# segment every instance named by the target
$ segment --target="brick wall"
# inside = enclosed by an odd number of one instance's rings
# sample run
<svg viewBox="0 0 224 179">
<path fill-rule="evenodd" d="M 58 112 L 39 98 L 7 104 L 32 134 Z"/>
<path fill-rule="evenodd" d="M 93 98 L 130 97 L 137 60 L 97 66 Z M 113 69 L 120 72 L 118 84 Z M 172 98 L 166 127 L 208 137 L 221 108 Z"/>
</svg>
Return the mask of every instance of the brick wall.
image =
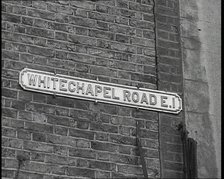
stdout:
<svg viewBox="0 0 224 179">
<path fill-rule="evenodd" d="M 157 40 L 156 47 L 158 74 L 158 89 L 160 90 L 173 92 L 178 93 L 183 100 L 183 88 L 182 63 L 181 52 L 180 35 L 179 0 L 157 0 L 156 3 L 156 24 Z M 181 135 L 178 130 L 178 126 L 180 123 L 184 123 L 184 116 L 182 111 L 177 115 L 161 113 L 159 115 L 159 120 L 160 146 L 161 168 L 162 172 L 161 176 L 164 178 L 183 178 L 184 176 L 183 154 L 182 147 Z"/>
<path fill-rule="evenodd" d="M 92 102 L 62 97 L 56 97 L 39 93 L 25 91 L 18 85 L 18 74 L 25 67 L 40 70 L 90 79 L 98 79 L 102 81 L 133 86 L 138 86 L 157 90 L 157 79 L 156 70 L 159 74 L 159 89 L 180 92 L 180 76 L 181 70 L 177 34 L 171 26 L 165 23 L 176 25 L 177 15 L 167 10 L 174 8 L 177 13 L 176 3 L 167 0 L 167 4 L 163 7 L 163 1 L 158 1 L 158 13 L 162 15 L 156 17 L 158 30 L 158 70 L 156 67 L 154 21 L 154 2 L 150 0 L 130 0 L 80 1 L 76 0 L 70 1 L 53 0 L 49 1 L 15 1 L 3 0 L 2 5 L 2 176 L 8 178 L 14 178 L 19 169 L 19 178 L 24 179 L 38 178 L 47 179 L 83 177 L 90 178 L 143 177 L 143 173 L 136 144 L 136 121 L 140 121 L 141 127 L 140 136 L 146 158 L 146 162 L 149 176 L 154 177 L 160 177 L 160 170 L 164 170 L 165 174 L 171 176 L 181 170 L 181 153 L 179 136 L 172 128 L 173 123 L 181 118 L 175 115 L 159 114 L 155 112 L 106 104 L 96 104 Z M 159 135 L 159 120 L 160 116 L 160 129 L 161 135 Z M 163 15 L 165 15 L 166 22 L 163 22 Z M 169 49 L 170 45 L 175 49 Z M 160 154 L 159 145 L 162 149 Z M 162 164 L 160 169 L 160 160 Z"/>
</svg>

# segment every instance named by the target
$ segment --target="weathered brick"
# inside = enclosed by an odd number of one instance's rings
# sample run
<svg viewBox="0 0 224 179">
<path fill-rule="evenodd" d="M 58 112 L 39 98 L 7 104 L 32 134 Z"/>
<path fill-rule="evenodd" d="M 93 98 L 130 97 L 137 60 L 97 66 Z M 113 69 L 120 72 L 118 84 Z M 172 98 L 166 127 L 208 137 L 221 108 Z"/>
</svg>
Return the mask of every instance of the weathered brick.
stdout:
<svg viewBox="0 0 224 179">
<path fill-rule="evenodd" d="M 25 122 L 25 129 L 29 130 L 42 132 L 47 133 L 53 133 L 53 126 L 45 124 L 36 123 L 30 122 Z"/>
<path fill-rule="evenodd" d="M 169 161 L 172 162 L 179 162 L 177 163 L 182 162 L 183 162 L 183 154 L 181 153 L 168 152 L 166 153 L 168 154 L 164 155 L 164 159 Z"/>
<path fill-rule="evenodd" d="M 167 162 L 167 160 L 164 164 L 164 168 L 166 169 L 179 171 L 183 171 L 183 164 L 179 163 Z"/>
<path fill-rule="evenodd" d="M 23 111 L 19 111 L 18 118 L 19 119 L 31 121 L 32 119 L 32 113 L 31 112 Z"/>
<path fill-rule="evenodd" d="M 18 161 L 15 159 L 5 159 L 5 168 L 15 168 L 13 169 L 17 168 L 18 164 Z"/>
<path fill-rule="evenodd" d="M 129 43 L 129 37 L 127 36 L 122 35 L 118 34 L 116 36 L 116 41 L 124 43 Z"/>
<path fill-rule="evenodd" d="M 6 157 L 15 158 L 16 154 L 16 150 L 7 148 L 2 148 L 2 157 Z M 3 147 L 4 147 L 4 146 L 3 145 Z"/>
<path fill-rule="evenodd" d="M 141 4 L 130 2 L 129 5 L 129 9 L 137 11 L 139 11 L 147 13 L 152 13 L 153 7 L 154 6 L 149 6 L 142 4 Z"/>
<path fill-rule="evenodd" d="M 16 130 L 9 128 L 2 127 L 2 136 L 11 137 L 16 137 Z"/>
<path fill-rule="evenodd" d="M 184 176 L 184 174 L 182 172 L 176 171 L 167 170 L 167 172 L 165 169 L 164 174 L 165 175 L 170 178 L 183 178 Z"/>
<path fill-rule="evenodd" d="M 76 146 L 80 148 L 90 148 L 90 142 L 82 139 L 77 139 L 76 142 Z"/>
<path fill-rule="evenodd" d="M 23 19 L 21 20 L 22 24 L 23 24 L 32 26 L 34 22 L 34 19 L 29 17 L 20 17 Z"/>
<path fill-rule="evenodd" d="M 34 17 L 38 17 L 42 19 L 53 20 L 55 20 L 55 15 L 54 13 L 41 10 L 37 9 L 28 9 L 27 11 L 27 15 Z"/>
<path fill-rule="evenodd" d="M 126 174 L 131 174 L 142 175 L 143 171 L 142 172 L 142 167 L 136 166 L 121 165 L 118 165 L 118 171 Z"/>
<path fill-rule="evenodd" d="M 32 151 L 30 155 L 31 162 L 32 161 L 43 162 L 45 158 L 45 154 L 41 153 L 34 152 Z"/>
<path fill-rule="evenodd" d="M 89 161 L 89 167 L 92 168 L 100 169 L 110 171 L 115 170 L 115 164 L 111 163 L 104 162 L 100 161 Z"/>
<path fill-rule="evenodd" d="M 90 69 L 91 73 L 95 74 L 96 75 L 106 75 L 116 77 L 117 76 L 116 71 L 117 70 L 114 70 L 106 68 L 94 66 L 95 67 L 93 67 Z"/>
<path fill-rule="evenodd" d="M 55 38 L 58 40 L 67 40 L 67 34 L 62 32 L 55 32 Z"/>
<path fill-rule="evenodd" d="M 17 60 L 18 62 L 19 58 L 19 53 L 11 51 L 2 50 L 2 58 L 5 58 L 13 60 Z M 11 46 L 12 48 L 7 50 L 15 50 L 19 48 L 19 46 L 15 47 L 12 47 L 13 45 L 12 43 Z M 20 51 L 24 51 L 22 50 L 20 49 Z"/>
<path fill-rule="evenodd" d="M 8 79 L 13 79 L 17 80 L 18 78 L 18 76 L 19 72 L 14 70 L 7 69 L 6 71 L 6 69 L 2 69 L 2 77 L 4 77 Z"/>
<path fill-rule="evenodd" d="M 143 33 L 143 37 L 146 38 L 150 39 L 154 39 L 155 37 L 154 33 L 151 31 L 145 31 L 144 29 Z"/>
<path fill-rule="evenodd" d="M 11 107 L 18 110 L 25 110 L 25 106 L 26 102 L 22 101 L 17 101 L 19 100 L 15 101 L 12 101 Z"/>
<path fill-rule="evenodd" d="M 134 110 L 132 112 L 132 116 L 136 118 L 140 118 L 148 120 L 157 121 L 158 119 L 157 120 L 158 116 L 156 112 L 142 110 L 138 111 Z"/>
<path fill-rule="evenodd" d="M 54 155 L 46 155 L 45 159 L 46 163 L 61 164 L 68 164 L 68 162 L 69 162 L 67 157 L 58 156 Z"/>
<path fill-rule="evenodd" d="M 71 4 L 69 5 L 74 6 L 80 8 L 91 10 L 94 10 L 94 4 L 92 2 L 88 2 L 82 1 L 84 2 L 80 1 L 73 1 L 69 3 Z"/>
<path fill-rule="evenodd" d="M 16 15 L 4 13 L 2 13 L 2 20 L 5 21 L 16 23 L 20 23 L 21 21 L 21 17 Z"/>
<path fill-rule="evenodd" d="M 94 175 L 94 170 L 84 169 L 77 168 L 73 168 L 69 167 L 68 170 L 68 175 L 71 176 L 71 175 L 74 176 L 89 177 L 93 177 Z"/>
<path fill-rule="evenodd" d="M 110 172 L 97 171 L 95 172 L 96 178 L 110 178 Z"/>
<path fill-rule="evenodd" d="M 123 164 L 139 165 L 139 157 L 135 156 L 124 155 L 116 154 L 110 154 L 110 158 L 112 162 Z"/>
<path fill-rule="evenodd" d="M 2 174 L 1 172 L 2 176 L 2 177 L 11 178 L 13 178 L 15 175 L 16 171 L 15 170 L 7 169 L 2 169 Z"/>
<path fill-rule="evenodd" d="M 100 131 L 112 133 L 118 133 L 118 129 L 117 126 L 110 125 L 106 124 L 102 124 L 93 122 L 91 123 L 90 124 L 90 130 L 96 131 Z"/>
<path fill-rule="evenodd" d="M 49 57 L 53 57 L 55 54 L 54 50 L 50 49 L 43 48 L 39 47 L 33 47 L 35 46 L 31 47 L 31 45 L 28 49 L 28 52 L 32 54 L 44 56 Z"/>
<path fill-rule="evenodd" d="M 59 126 L 55 126 L 55 134 L 66 136 L 67 136 L 68 132 L 68 129 L 64 127 Z"/>
<path fill-rule="evenodd" d="M 2 116 L 14 118 L 16 118 L 17 114 L 17 110 L 10 109 L 6 108 L 2 108 Z"/>
<path fill-rule="evenodd" d="M 109 7 L 104 5 L 98 4 L 96 4 L 96 11 L 103 13 L 108 13 L 108 11 Z"/>
<path fill-rule="evenodd" d="M 124 17 L 120 16 L 116 16 L 115 20 L 115 24 L 116 23 L 124 25 L 129 25 L 129 18 Z"/>
<path fill-rule="evenodd" d="M 50 114 L 54 114 L 55 112 L 55 107 L 50 106 L 42 104 L 34 103 L 26 103 L 26 109 L 27 111 L 36 112 L 46 113 Z"/>
<path fill-rule="evenodd" d="M 161 139 L 168 142 L 172 144 L 180 144 L 182 142 L 181 137 L 181 136 L 168 135 L 164 134 L 165 135 L 161 135 Z"/>
<path fill-rule="evenodd" d="M 112 15 L 98 13 L 96 12 L 89 12 L 89 18 L 97 20 L 100 20 L 108 22 L 114 22 L 116 17 Z"/>
<path fill-rule="evenodd" d="M 28 141 L 24 141 L 24 149 L 29 150 L 39 151 L 52 153 L 53 151 L 53 146 L 48 144 L 36 142 Z"/>
<path fill-rule="evenodd" d="M 87 18 L 88 14 L 88 10 L 82 9 L 78 9 L 80 8 L 74 10 L 74 14 L 78 16 Z"/>
<path fill-rule="evenodd" d="M 132 37 L 131 40 L 131 44 L 137 45 L 141 46 L 154 47 L 155 43 L 154 40 L 150 39 L 146 39 L 142 38 Z"/>
<path fill-rule="evenodd" d="M 5 68 L 16 70 L 21 70 L 27 65 L 25 64 L 20 62 L 14 61 L 7 61 L 9 60 L 5 61 Z"/>
<path fill-rule="evenodd" d="M 24 121 L 19 120 L 9 119 L 3 118 L 2 122 L 4 126 L 10 127 L 18 129 L 23 129 L 24 127 Z"/>
<path fill-rule="evenodd" d="M 94 115 L 89 111 L 84 111 L 76 109 L 71 109 L 70 112 L 70 116 L 75 119 L 76 119 L 76 120 L 80 118 L 89 119 L 93 119 L 94 117 Z"/>
<path fill-rule="evenodd" d="M 45 122 L 46 119 L 44 118 L 47 118 L 47 121 L 48 123 L 56 125 L 69 126 L 73 125 L 72 124 L 72 121 L 69 120 L 69 118 L 61 117 L 50 115 L 46 116 L 47 117 L 43 116 L 42 119 L 44 119 Z M 43 115 L 42 113 L 41 116 Z"/>
<path fill-rule="evenodd" d="M 113 40 L 114 38 L 114 34 L 109 32 L 102 31 L 96 30 L 89 30 L 89 34 L 91 37 L 95 37 L 104 39 Z"/>
<path fill-rule="evenodd" d="M 95 142 L 91 142 L 91 147 L 92 149 L 104 151 L 115 152 L 118 150 L 118 146 L 114 144 L 110 143 L 101 142 L 97 142 L 93 141 Z"/>
<path fill-rule="evenodd" d="M 136 138 L 132 137 L 117 135 L 110 134 L 110 141 L 114 143 L 120 144 L 131 145 L 136 145 Z"/>
<path fill-rule="evenodd" d="M 124 8 L 128 8 L 128 1 L 122 0 L 118 0 L 117 3 L 117 7 Z"/>
<path fill-rule="evenodd" d="M 55 114 L 61 116 L 69 116 L 69 109 L 65 108 L 57 107 L 55 109 Z"/>
<path fill-rule="evenodd" d="M 52 11 L 50 12 L 62 13 L 70 15 L 74 14 L 73 13 L 73 12 L 72 8 L 68 6 L 64 6 L 53 4 L 48 3 L 47 6 L 47 10 Z"/>
<path fill-rule="evenodd" d="M 170 16 L 178 16 L 178 11 L 174 11 L 166 7 L 160 6 L 157 7 L 157 12 L 160 14 Z"/>
<path fill-rule="evenodd" d="M 168 48 L 179 49 L 179 45 L 180 47 L 179 43 L 172 42 L 163 40 L 158 40 L 158 45 L 162 47 Z"/>
<path fill-rule="evenodd" d="M 20 139 L 31 140 L 31 134 L 32 132 L 31 131 L 23 130 L 19 129 L 21 130 L 17 130 L 17 137 Z"/>
<path fill-rule="evenodd" d="M 2 88 L 2 96 L 10 98 L 15 98 L 16 100 L 17 97 L 17 93 L 19 93 L 15 90 L 8 89 L 4 88 Z"/>
<path fill-rule="evenodd" d="M 95 25 L 95 21 L 90 19 L 85 19 L 85 20 L 82 18 L 71 16 L 69 18 L 69 23 L 80 26 L 89 27 L 94 27 Z"/>
<path fill-rule="evenodd" d="M 56 22 L 63 23 L 69 23 L 69 16 L 67 14 L 57 13 L 56 12 L 55 16 L 51 17 L 54 19 L 55 19 Z"/>
<path fill-rule="evenodd" d="M 98 132 L 94 135 L 96 135 L 95 139 L 96 137 L 96 140 L 103 141 L 108 141 L 108 134 L 104 133 L 100 133 Z"/>
<path fill-rule="evenodd" d="M 73 137 L 83 138 L 93 140 L 94 134 L 92 131 L 83 131 L 75 129 L 69 129 L 69 135 Z"/>
<path fill-rule="evenodd" d="M 46 135 L 42 133 L 36 133 L 34 132 L 32 136 L 33 136 L 33 141 L 45 142 L 46 140 Z"/>
<path fill-rule="evenodd" d="M 22 148 L 24 145 L 23 141 L 19 139 L 7 138 L 2 138 L 2 146 L 7 147 L 15 148 L 19 149 L 23 149 Z"/>
<path fill-rule="evenodd" d="M 94 151 L 86 149 L 80 149 L 72 148 L 70 149 L 69 150 L 69 156 L 78 157 L 93 159 L 97 158 L 96 157 L 96 153 Z"/>
<path fill-rule="evenodd" d="M 130 35 L 135 35 L 135 29 L 131 27 L 127 26 L 129 27 L 125 26 L 124 26 L 117 24 L 110 24 L 109 27 L 109 31 L 117 33 L 125 34 Z"/>
</svg>

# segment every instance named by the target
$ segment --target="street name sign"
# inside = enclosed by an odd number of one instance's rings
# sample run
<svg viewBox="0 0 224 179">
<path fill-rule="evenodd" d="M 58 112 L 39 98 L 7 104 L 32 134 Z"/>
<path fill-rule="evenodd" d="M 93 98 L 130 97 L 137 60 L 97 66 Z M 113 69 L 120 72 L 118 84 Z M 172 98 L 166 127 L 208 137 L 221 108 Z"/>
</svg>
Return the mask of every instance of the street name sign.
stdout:
<svg viewBox="0 0 224 179">
<path fill-rule="evenodd" d="M 122 85 L 111 83 L 103 82 L 96 80 L 92 80 L 70 76 L 31 69 L 25 68 L 19 73 L 19 83 L 21 87 L 25 90 L 33 91 L 48 94 L 73 98 L 93 101 L 107 103 L 124 106 L 132 107 L 136 108 L 163 112 L 177 114 L 182 110 L 182 101 L 179 95 L 175 93 L 168 92 L 143 88 L 139 88 L 131 86 Z"/>
</svg>

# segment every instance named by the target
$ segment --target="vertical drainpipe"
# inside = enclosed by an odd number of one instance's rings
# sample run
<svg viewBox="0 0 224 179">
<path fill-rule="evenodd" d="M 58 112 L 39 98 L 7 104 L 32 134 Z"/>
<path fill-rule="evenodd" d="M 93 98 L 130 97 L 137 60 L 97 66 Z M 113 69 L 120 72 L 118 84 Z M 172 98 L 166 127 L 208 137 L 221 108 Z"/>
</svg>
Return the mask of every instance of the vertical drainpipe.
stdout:
<svg viewBox="0 0 224 179">
<path fill-rule="evenodd" d="M 157 88 L 155 89 L 159 90 L 159 83 L 158 66 L 158 59 L 159 55 L 157 51 L 157 38 L 158 34 L 157 33 L 158 29 L 157 31 L 157 13 L 156 8 L 157 10 L 156 6 L 157 8 L 156 0 L 152 0 L 153 2 L 153 6 L 154 22 L 154 28 L 155 40 L 154 38 L 155 42 L 155 62 L 156 78 L 156 86 Z M 160 135 L 161 133 L 161 129 L 160 125 L 161 126 L 160 114 L 161 113 L 157 112 L 159 127 L 158 135 L 159 147 L 159 154 L 160 170 L 160 178 L 163 178 L 163 163 L 162 165 L 163 158 L 161 150 L 161 139 L 160 141 L 161 137 Z"/>
</svg>

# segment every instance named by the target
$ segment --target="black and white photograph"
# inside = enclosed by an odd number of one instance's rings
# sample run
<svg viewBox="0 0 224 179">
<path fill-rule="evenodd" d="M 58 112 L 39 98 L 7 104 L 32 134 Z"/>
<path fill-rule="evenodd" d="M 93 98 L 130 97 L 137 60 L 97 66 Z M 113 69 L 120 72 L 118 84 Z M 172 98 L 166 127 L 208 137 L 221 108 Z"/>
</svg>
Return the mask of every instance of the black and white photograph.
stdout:
<svg viewBox="0 0 224 179">
<path fill-rule="evenodd" d="M 1 81 L 1 128 L 2 132 L 1 141 L 1 156 L 2 161 L 1 174 L 1 179 L 221 179 L 221 41 L 221 0 L 1 0 L 1 36 L 2 40 Z"/>
</svg>

